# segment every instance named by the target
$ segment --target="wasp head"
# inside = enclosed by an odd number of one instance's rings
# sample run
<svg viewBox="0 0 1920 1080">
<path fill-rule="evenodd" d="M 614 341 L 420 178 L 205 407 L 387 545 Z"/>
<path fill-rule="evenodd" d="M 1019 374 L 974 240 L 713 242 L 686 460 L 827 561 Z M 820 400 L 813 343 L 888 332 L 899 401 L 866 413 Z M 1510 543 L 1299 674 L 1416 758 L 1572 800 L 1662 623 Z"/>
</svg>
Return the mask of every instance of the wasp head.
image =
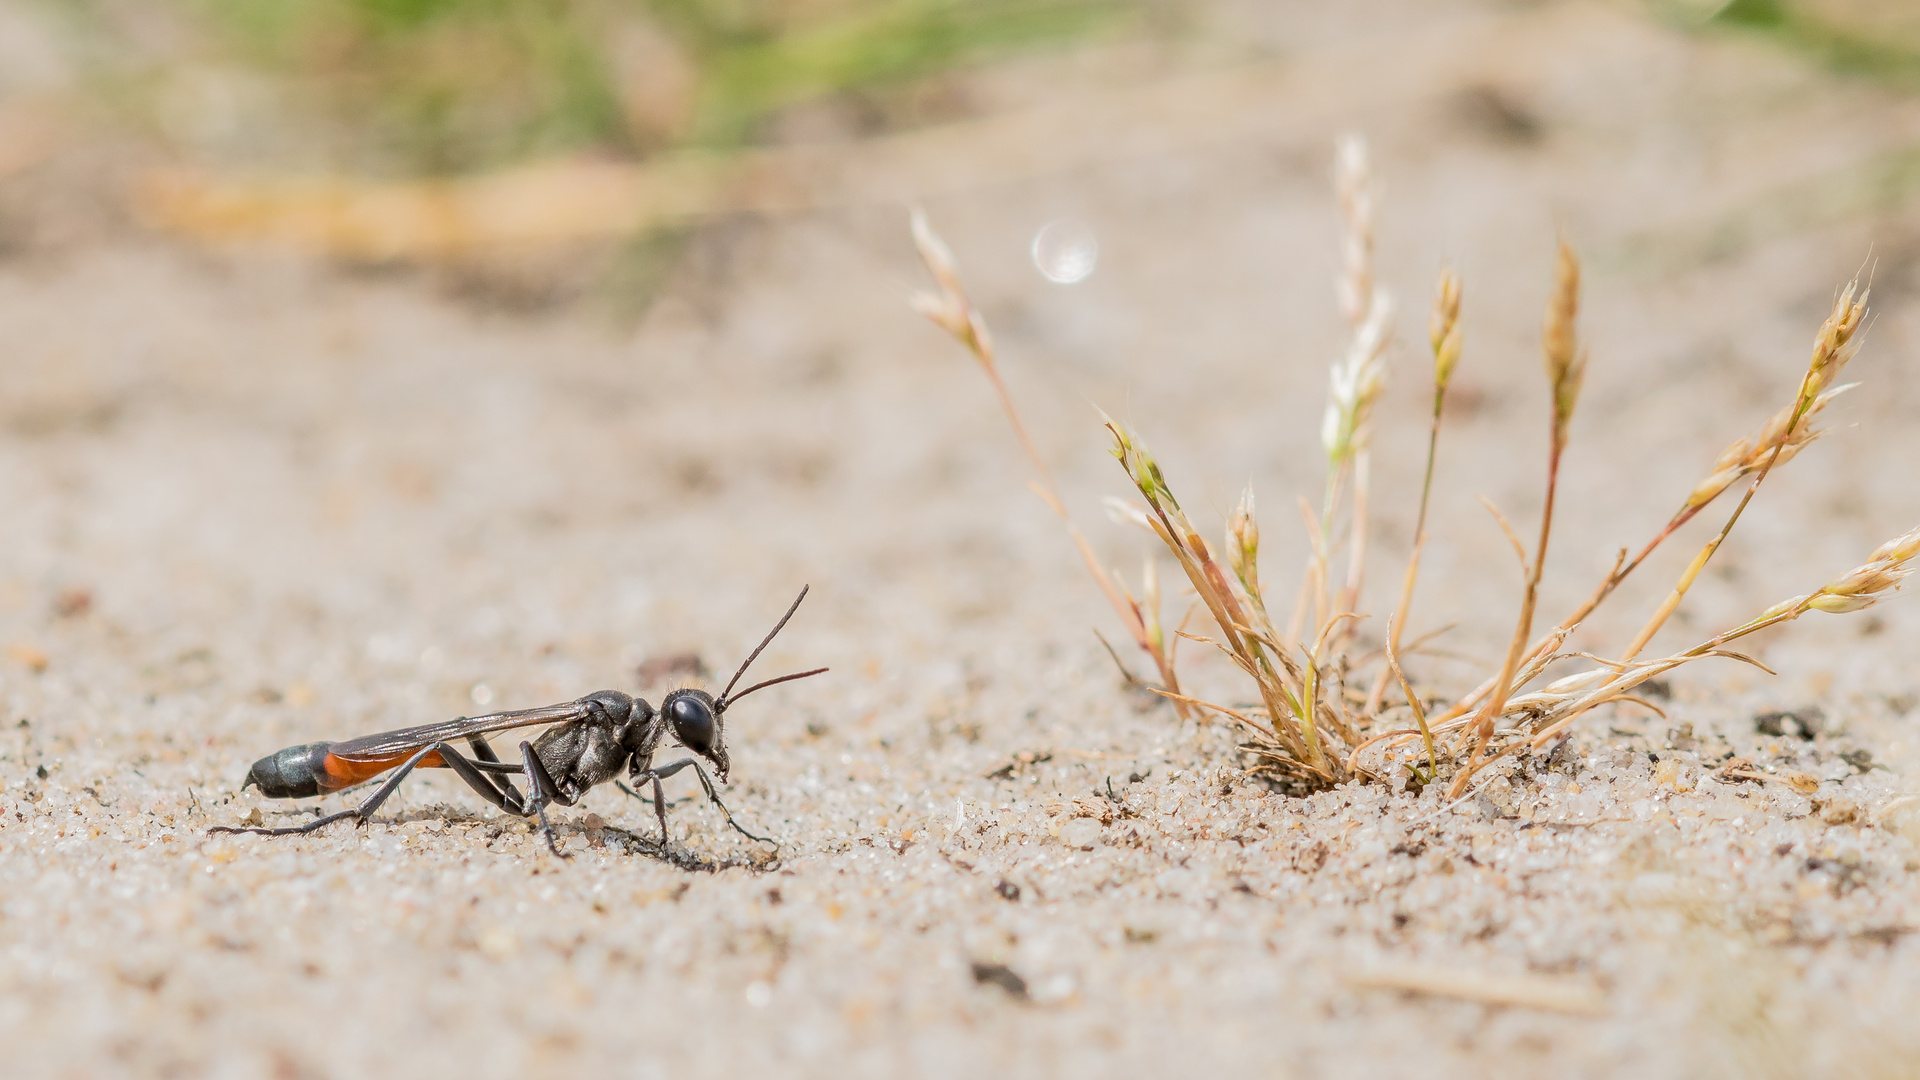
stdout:
<svg viewBox="0 0 1920 1080">
<path fill-rule="evenodd" d="M 675 739 L 682 745 L 712 762 L 718 778 L 725 782 L 729 768 L 729 759 L 724 745 L 722 712 L 711 695 L 699 689 L 680 689 L 669 693 L 662 703 L 660 713 L 671 725 Z"/>
</svg>

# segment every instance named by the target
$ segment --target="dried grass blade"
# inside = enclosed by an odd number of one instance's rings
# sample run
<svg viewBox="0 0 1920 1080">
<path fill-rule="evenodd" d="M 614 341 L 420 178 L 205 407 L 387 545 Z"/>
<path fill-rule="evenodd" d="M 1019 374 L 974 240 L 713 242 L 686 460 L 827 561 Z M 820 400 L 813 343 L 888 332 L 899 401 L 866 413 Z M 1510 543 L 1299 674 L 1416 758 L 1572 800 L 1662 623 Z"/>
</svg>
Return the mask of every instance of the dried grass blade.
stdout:
<svg viewBox="0 0 1920 1080">
<path fill-rule="evenodd" d="M 1530 563 L 1523 543 L 1507 518 L 1490 499 L 1480 494 L 1477 499 L 1494 518 L 1513 549 L 1520 566 L 1523 579 L 1531 574 Z"/>
<path fill-rule="evenodd" d="M 1431 769 L 1430 776 L 1438 775 L 1437 754 L 1431 730 L 1424 709 L 1399 664 L 1393 642 L 1395 635 L 1390 628 L 1385 647 L 1385 657 L 1389 670 L 1398 681 L 1417 723 L 1425 745 Z"/>
</svg>

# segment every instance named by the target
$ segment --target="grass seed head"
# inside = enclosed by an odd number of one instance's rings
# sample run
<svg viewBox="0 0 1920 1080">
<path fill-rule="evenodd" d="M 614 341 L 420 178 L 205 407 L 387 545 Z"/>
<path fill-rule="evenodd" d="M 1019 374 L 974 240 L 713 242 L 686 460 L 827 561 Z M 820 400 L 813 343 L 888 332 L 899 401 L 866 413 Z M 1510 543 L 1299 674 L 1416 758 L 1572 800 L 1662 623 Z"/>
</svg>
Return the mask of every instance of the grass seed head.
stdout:
<svg viewBox="0 0 1920 1080">
<path fill-rule="evenodd" d="M 917 249 L 923 261 L 943 291 L 952 294 L 959 294 L 963 292 L 957 276 L 955 260 L 951 250 L 932 228 L 923 208 L 915 206 L 910 212 L 910 228 Z"/>
<path fill-rule="evenodd" d="M 1920 554 L 1920 527 L 1908 533 L 1884 543 L 1871 554 L 1870 561 L 1903 564 Z"/>
<path fill-rule="evenodd" d="M 1337 466 L 1368 445 L 1372 411 L 1384 387 L 1386 374 L 1385 353 L 1391 339 L 1390 322 L 1393 308 L 1390 298 L 1380 292 L 1366 318 L 1351 338 L 1346 355 L 1331 366 L 1328 403 L 1323 419 L 1322 440 L 1330 461 Z"/>
<path fill-rule="evenodd" d="M 1856 384 L 1832 385 L 1863 344 L 1858 332 L 1867 312 L 1867 294 L 1854 282 L 1845 287 L 1817 334 L 1808 370 L 1795 401 L 1774 414 L 1757 434 L 1732 442 L 1715 462 L 1714 471 L 1689 494 L 1686 510 L 1701 508 L 1740 479 L 1763 468 L 1786 463 L 1823 434 L 1812 422 L 1836 396 L 1852 388 Z"/>
<path fill-rule="evenodd" d="M 1704 506 L 1738 480 L 1764 467 L 1771 458 L 1775 465 L 1784 464 L 1825 433 L 1811 422 L 1835 398 L 1858 384 L 1844 384 L 1827 390 L 1815 397 L 1795 424 L 1794 416 L 1799 406 L 1797 401 L 1774 414 L 1756 435 L 1742 438 L 1729 445 L 1715 462 L 1713 472 L 1690 493 L 1687 503 L 1688 510 Z M 1777 459 L 1772 456 L 1776 447 L 1780 451 Z"/>
<path fill-rule="evenodd" d="M 911 211 L 911 230 L 919 254 L 939 287 L 938 293 L 917 290 L 910 299 L 913 308 L 945 331 L 973 353 L 981 363 L 991 366 L 993 355 L 991 339 L 983 320 L 968 298 L 958 278 L 953 255 L 945 243 L 932 229 L 923 210 L 917 207 Z"/>
<path fill-rule="evenodd" d="M 1905 565 L 1920 553 L 1920 528 L 1886 542 L 1873 552 L 1868 562 L 1829 582 L 1816 593 L 1774 606 L 1763 618 L 1772 617 L 1797 607 L 1837 614 L 1857 611 L 1873 605 L 1895 591 L 1913 571 Z"/>
<path fill-rule="evenodd" d="M 1434 374 L 1436 389 L 1444 393 L 1462 351 L 1463 341 L 1460 319 L 1462 288 L 1459 276 L 1451 269 L 1442 270 L 1437 289 L 1429 325 L 1431 346 L 1434 358 Z"/>
<path fill-rule="evenodd" d="M 1867 312 L 1868 291 L 1861 291 L 1857 281 L 1849 284 L 1837 299 L 1831 313 L 1817 334 L 1807 377 L 1802 390 L 1802 402 L 1810 409 L 1814 399 L 1826 392 L 1860 347 L 1859 328 Z"/>
<path fill-rule="evenodd" d="M 1549 304 L 1543 331 L 1543 346 L 1547 371 L 1554 398 L 1554 427 L 1556 450 L 1565 446 L 1567 427 L 1573 414 L 1584 379 L 1586 355 L 1578 340 L 1576 325 L 1579 305 L 1580 271 L 1578 260 L 1569 245 L 1562 241 L 1558 247 L 1555 290 Z"/>
<path fill-rule="evenodd" d="M 1336 286 L 1343 315 L 1355 328 L 1364 323 L 1376 301 L 1373 270 L 1373 232 L 1374 202 L 1369 149 L 1363 136 L 1348 133 L 1339 139 L 1336 147 L 1335 184 L 1346 225 L 1343 236 L 1343 273 Z"/>
<path fill-rule="evenodd" d="M 1341 137 L 1336 148 L 1335 183 L 1343 217 L 1343 272 L 1335 284 L 1341 308 L 1353 330 L 1345 356 L 1332 364 L 1328 404 L 1322 424 L 1322 441 L 1331 462 L 1337 469 L 1367 444 L 1371 411 L 1385 382 L 1384 353 L 1390 341 L 1391 298 L 1376 285 L 1373 266 L 1374 229 L 1374 198 L 1368 148 L 1363 137 L 1351 134 Z"/>
<path fill-rule="evenodd" d="M 1879 597 L 1875 595 L 1853 595 L 1823 591 L 1812 596 L 1807 605 L 1811 609 L 1833 614 L 1843 614 L 1858 611 L 1871 606 L 1878 601 Z M 1905 577 L 1906 573 L 1901 573 L 1894 580 Z"/>
<path fill-rule="evenodd" d="M 1156 460 L 1142 443 L 1118 422 L 1108 418 L 1106 425 L 1115 438 L 1114 454 L 1152 508 L 1164 512 L 1168 510 L 1179 512 L 1179 506 L 1164 478 Z"/>
<path fill-rule="evenodd" d="M 1256 516 L 1253 490 L 1250 485 L 1226 523 L 1226 550 L 1229 564 L 1249 596 L 1256 599 L 1260 597 L 1257 560 L 1260 537 Z"/>
</svg>

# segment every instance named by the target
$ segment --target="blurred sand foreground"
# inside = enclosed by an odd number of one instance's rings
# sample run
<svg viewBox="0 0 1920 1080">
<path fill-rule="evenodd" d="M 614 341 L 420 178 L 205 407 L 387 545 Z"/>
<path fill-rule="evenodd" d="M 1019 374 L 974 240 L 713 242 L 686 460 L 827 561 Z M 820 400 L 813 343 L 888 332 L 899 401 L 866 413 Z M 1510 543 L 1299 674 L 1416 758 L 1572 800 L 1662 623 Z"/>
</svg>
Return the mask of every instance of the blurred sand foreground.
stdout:
<svg viewBox="0 0 1920 1080">
<path fill-rule="evenodd" d="M 1676 678 L 1666 722 L 1630 709 L 1589 715 L 1571 752 L 1458 808 L 1370 786 L 1289 801 L 1241 778 L 1228 733 L 1131 700 L 1089 630 L 1111 619 L 1040 503 L 979 375 L 903 302 L 918 281 L 901 204 L 917 193 L 956 250 L 1072 509 L 1112 561 L 1135 567 L 1144 540 L 1103 522 L 1097 497 L 1123 490 L 1088 402 L 1137 423 L 1195 516 L 1212 522 L 1251 476 L 1268 510 L 1274 574 L 1298 565 L 1293 496 L 1318 493 L 1317 418 L 1341 326 L 1331 295 L 1338 225 L 1325 177 L 1336 133 L 1366 130 L 1382 176 L 1381 275 L 1406 301 L 1402 340 L 1420 341 L 1424 298 L 1443 260 L 1466 276 L 1468 336 L 1416 620 L 1463 622 L 1448 647 L 1485 665 L 1503 643 L 1518 590 L 1509 553 L 1473 495 L 1532 521 L 1546 424 L 1535 342 L 1556 230 L 1586 253 L 1592 358 L 1542 610 L 1558 618 L 1626 545 L 1648 537 L 1721 448 L 1787 398 L 1832 291 L 1871 256 L 1877 318 L 1827 439 L 1773 480 L 1669 637 L 1677 642 L 1814 587 L 1920 519 L 1911 464 L 1920 450 L 1920 219 L 1912 197 L 1920 102 L 1823 72 L 1761 40 L 1681 34 L 1620 5 L 1370 2 L 1216 7 L 1188 51 L 1113 50 L 981 73 L 981 100 L 1032 103 L 947 132 L 954 163 L 936 184 L 911 168 L 707 225 L 637 327 L 563 308 L 503 313 L 482 274 L 350 271 L 274 247 L 206 248 L 139 229 L 124 215 L 140 151 L 48 136 L 0 186 L 0 490 L 7 494 L 0 590 L 0 1030 L 10 1076 L 954 1076 L 1235 1075 L 1907 1076 L 1920 1049 L 1920 853 L 1908 838 L 1920 611 L 1908 597 L 1850 618 L 1811 616 L 1761 647 L 1778 678 L 1727 664 Z M 568 863 L 442 772 L 414 779 L 371 825 L 287 840 L 205 836 L 207 826 L 291 809 L 234 792 L 250 761 L 284 745 L 628 688 L 641 662 L 691 652 L 729 671 L 804 581 L 814 592 L 761 669 L 832 664 L 833 674 L 756 696 L 730 716 L 733 812 L 780 847 L 747 844 L 692 799 L 674 807 L 675 840 L 714 868 L 690 873 L 647 856 L 651 814 L 609 788 L 557 816 Z M 1379 423 L 1380 581 L 1398 578 L 1423 444 L 1424 363 L 1406 348 Z M 1071 289 L 1042 281 L 1025 255 L 1035 229 L 1061 215 L 1087 221 L 1103 242 L 1099 271 Z M 1692 550 L 1676 544 L 1576 644 L 1616 648 Z M 1711 778 L 1727 751 L 1822 777 L 1818 794 Z M 1436 656 L 1415 667 L 1434 686 L 1462 688 L 1479 669 Z M 903 142 L 846 149 L 850 161 L 921 159 Z M 1200 690 L 1233 696 L 1229 672 L 1195 667 Z"/>
</svg>

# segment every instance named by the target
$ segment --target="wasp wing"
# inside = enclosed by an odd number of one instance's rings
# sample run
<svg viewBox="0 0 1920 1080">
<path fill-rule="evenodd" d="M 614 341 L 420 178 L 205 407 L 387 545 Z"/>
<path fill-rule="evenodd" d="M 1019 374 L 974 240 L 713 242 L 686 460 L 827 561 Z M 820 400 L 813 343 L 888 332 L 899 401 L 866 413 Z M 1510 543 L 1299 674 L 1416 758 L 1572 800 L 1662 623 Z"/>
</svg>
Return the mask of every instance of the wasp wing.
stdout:
<svg viewBox="0 0 1920 1080">
<path fill-rule="evenodd" d="M 439 742 L 521 727 L 551 724 L 584 719 L 588 716 L 587 707 L 583 702 L 576 701 L 546 707 L 469 717 L 375 734 L 334 744 L 329 748 L 332 755 L 343 760 L 383 760 Z"/>
</svg>

